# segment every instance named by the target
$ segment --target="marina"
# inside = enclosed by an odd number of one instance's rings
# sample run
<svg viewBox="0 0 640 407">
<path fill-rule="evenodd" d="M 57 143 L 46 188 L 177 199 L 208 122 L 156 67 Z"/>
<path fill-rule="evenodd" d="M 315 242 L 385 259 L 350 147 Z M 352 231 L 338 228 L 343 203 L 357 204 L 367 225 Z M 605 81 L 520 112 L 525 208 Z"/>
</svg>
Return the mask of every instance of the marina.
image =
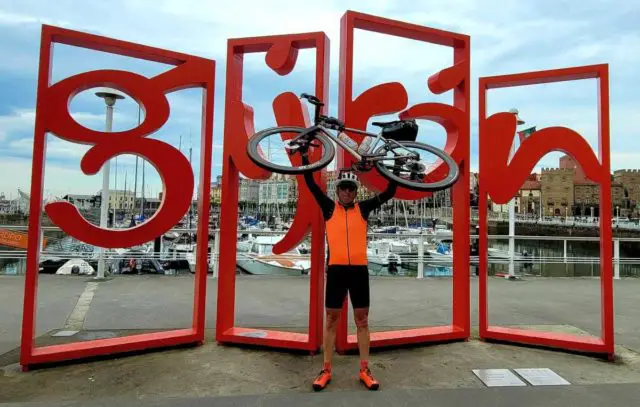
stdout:
<svg viewBox="0 0 640 407">
<path fill-rule="evenodd" d="M 512 256 L 516 274 L 525 276 L 568 277 L 599 277 L 599 238 L 567 236 L 515 236 L 513 257 L 509 251 L 508 236 L 492 234 L 488 254 L 490 275 L 507 273 Z M 451 231 L 443 224 L 436 228 L 393 226 L 374 228 L 368 236 L 367 252 L 370 276 L 419 277 L 420 268 L 424 277 L 451 276 L 453 255 Z M 196 273 L 196 230 L 180 228 L 171 230 L 154 241 L 132 248 L 106 250 L 105 255 L 109 263 L 108 274 L 156 274 L 167 275 Z M 237 257 L 237 273 L 261 275 L 309 275 L 311 246 L 308 240 L 303 241 L 291 252 L 274 255 L 272 248 L 284 235 L 287 229 L 273 230 L 258 221 L 255 225 L 242 223 L 238 228 Z M 97 248 L 67 237 L 50 238 L 40 257 L 40 273 L 59 274 L 93 275 L 97 268 L 98 256 Z M 613 238 L 615 275 L 623 277 L 640 277 L 640 238 Z M 0 253 L 0 274 L 23 275 L 25 271 L 26 250 L 2 249 Z M 208 272 L 215 276 L 219 256 L 216 240 L 220 230 L 210 229 L 208 239 Z M 477 236 L 471 235 L 471 252 L 470 276 L 478 271 Z M 44 227 L 45 236 L 62 236 L 56 227 Z M 0 228 L 21 230 L 25 227 L 3 226 Z M 76 264 L 66 264 L 71 260 L 83 261 Z"/>
</svg>

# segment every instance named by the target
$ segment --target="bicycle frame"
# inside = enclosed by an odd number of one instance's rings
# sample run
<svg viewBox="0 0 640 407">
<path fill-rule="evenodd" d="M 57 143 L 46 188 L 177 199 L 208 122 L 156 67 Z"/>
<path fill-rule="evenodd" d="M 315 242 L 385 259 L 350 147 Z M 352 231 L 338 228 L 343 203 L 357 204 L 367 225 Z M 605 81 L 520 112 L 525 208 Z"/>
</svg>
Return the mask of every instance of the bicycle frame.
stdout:
<svg viewBox="0 0 640 407">
<path fill-rule="evenodd" d="M 359 161 L 362 161 L 364 157 L 369 161 L 381 161 L 387 158 L 385 155 L 373 155 L 372 153 L 381 140 L 386 144 L 395 144 L 402 148 L 401 144 L 394 140 L 382 137 L 382 128 L 379 134 L 375 134 L 360 130 L 346 127 L 341 130 L 328 128 L 322 125 L 322 120 L 328 118 L 320 115 L 321 109 L 324 104 L 320 101 L 316 99 L 317 102 L 311 102 L 314 106 L 314 125 L 308 128 L 293 140 L 297 140 L 311 133 L 322 131 L 325 135 L 331 139 L 337 144 L 348 152 Z M 347 132 L 359 134 L 375 138 L 375 139 L 363 156 L 328 130 L 333 130 L 343 132 Z M 309 99 L 308 94 L 306 99 Z"/>
<path fill-rule="evenodd" d="M 352 128 L 344 128 L 341 132 L 353 133 L 360 134 L 371 137 L 375 139 L 366 152 L 362 154 L 352 148 L 331 132 L 328 130 L 336 130 L 334 129 L 329 129 L 321 124 L 317 124 L 310 127 L 298 136 L 295 138 L 297 139 L 301 138 L 311 133 L 315 133 L 321 131 L 329 138 L 359 161 L 365 159 L 369 161 L 381 161 L 387 158 L 385 155 L 373 155 L 372 153 L 380 142 L 381 141 L 387 144 L 395 144 L 400 147 L 403 145 L 392 139 L 387 139 L 382 136 L 382 132 L 375 134 Z"/>
</svg>

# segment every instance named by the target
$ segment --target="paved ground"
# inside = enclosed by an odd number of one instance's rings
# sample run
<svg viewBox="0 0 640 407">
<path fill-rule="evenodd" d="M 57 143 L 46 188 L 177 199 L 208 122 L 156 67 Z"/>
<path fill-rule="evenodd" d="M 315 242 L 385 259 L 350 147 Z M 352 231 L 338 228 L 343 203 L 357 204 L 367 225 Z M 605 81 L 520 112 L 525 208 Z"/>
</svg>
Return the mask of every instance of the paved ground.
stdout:
<svg viewBox="0 0 640 407">
<path fill-rule="evenodd" d="M 39 336 L 51 330 L 61 328 L 71 313 L 86 285 L 85 279 L 79 278 L 56 278 L 52 276 L 44 276 L 39 282 L 36 331 Z M 0 354 L 8 351 L 19 345 L 21 333 L 21 325 L 23 301 L 24 277 L 0 276 Z"/>
<path fill-rule="evenodd" d="M 500 325 L 571 325 L 595 335 L 600 334 L 600 288 L 598 279 L 584 278 L 532 278 L 525 281 L 513 282 L 495 278 L 489 280 L 490 323 Z M 85 318 L 84 329 L 161 329 L 187 327 L 191 324 L 194 280 L 190 277 L 126 276 L 99 284 Z M 421 326 L 451 323 L 451 279 L 372 278 L 372 299 L 371 326 L 383 327 Z M 237 290 L 236 321 L 238 326 L 282 327 L 304 331 L 307 323 L 308 297 L 308 279 L 303 277 L 266 278 L 265 277 L 238 277 Z M 39 335 L 54 329 L 62 328 L 87 284 L 87 278 L 42 275 L 39 284 L 37 330 Z M 640 294 L 640 279 L 623 279 L 615 282 L 615 322 L 617 343 L 640 351 L 640 303 L 637 299 Z M 0 276 L 0 354 L 19 345 L 23 282 L 22 277 Z M 215 328 L 216 280 L 209 278 L 207 290 L 207 327 Z M 477 326 L 477 280 L 471 279 L 471 306 L 472 326 Z"/>
<path fill-rule="evenodd" d="M 321 355 L 303 356 L 279 352 L 218 346 L 213 343 L 214 331 L 207 331 L 208 342 L 204 346 L 59 367 L 26 373 L 19 373 L 15 350 L 0 358 L 0 402 L 72 402 L 87 405 L 120 397 L 123 405 L 230 405 L 374 405 L 427 405 L 462 405 L 459 400 L 474 399 L 474 405 L 582 405 L 632 405 L 637 401 L 639 386 L 619 386 L 620 383 L 640 383 L 640 344 L 640 301 L 640 279 L 616 280 L 616 340 L 621 358 L 614 364 L 587 357 L 520 347 L 484 343 L 479 341 L 379 352 L 372 357 L 373 366 L 383 385 L 383 391 L 376 395 L 365 393 L 355 379 L 357 356 L 338 356 L 335 362 L 336 375 L 328 394 L 309 395 L 309 383 L 321 364 Z M 599 280 L 592 279 L 535 278 L 515 283 L 496 278 L 490 280 L 490 323 L 506 325 L 545 325 L 560 329 L 566 324 L 594 334 L 599 334 Z M 131 276 L 100 283 L 85 317 L 84 329 L 118 330 L 179 328 L 190 325 L 193 282 L 191 277 L 143 277 Z M 450 322 L 451 279 L 411 279 L 377 278 L 372 280 L 372 328 L 377 329 L 442 324 Z M 268 278 L 240 277 L 237 286 L 236 325 L 286 328 L 303 331 L 306 323 L 308 280 L 304 278 Z M 49 331 L 63 328 L 87 284 L 86 277 L 40 276 L 37 332 L 41 341 L 47 341 Z M 515 368 L 520 367 L 549 367 L 574 384 L 564 389 L 487 389 L 470 371 L 477 368 Z M 22 277 L 0 276 L 0 354 L 18 346 L 22 303 Z M 209 279 L 207 328 L 213 328 L 215 319 L 215 280 Z M 472 322 L 477 325 L 477 282 L 472 280 Z M 466 389 L 454 392 L 439 390 L 448 388 Z"/>
<path fill-rule="evenodd" d="M 578 406 L 583 407 L 626 407 L 635 405 L 640 395 L 640 388 L 635 384 L 622 384 L 620 385 L 602 385 L 538 388 L 475 389 L 395 390 L 374 393 L 360 392 L 341 392 L 313 394 L 301 394 L 213 397 L 191 398 L 175 398 L 160 400 L 134 400 L 119 398 L 94 401 L 51 403 L 28 403 L 32 407 L 105 407 L 118 406 L 127 407 L 131 406 L 154 407 L 241 407 L 272 407 L 293 406 L 297 407 L 338 406 L 361 407 L 365 406 L 382 407 L 396 406 L 445 407 L 470 405 L 468 400 L 473 400 L 473 407 L 537 407 L 541 406 L 552 407 Z M 26 405 L 21 403 L 0 404 L 7 407 Z"/>
<path fill-rule="evenodd" d="M 323 356 L 296 355 L 288 353 L 217 345 L 210 341 L 201 347 L 188 349 L 178 349 L 108 360 L 63 366 L 21 373 L 17 365 L 10 365 L 0 370 L 0 402 L 78 402 L 103 401 L 117 397 L 125 403 L 147 402 L 210 397 L 254 396 L 245 399 L 227 399 L 227 405 L 246 405 L 243 400 L 258 404 L 260 397 L 268 394 L 285 398 L 282 405 L 298 406 L 297 400 L 311 400 L 310 382 L 317 373 Z M 388 391 L 404 391 L 405 399 L 411 401 L 413 392 L 419 389 L 473 389 L 486 390 L 471 370 L 477 368 L 503 368 L 546 367 L 552 369 L 574 385 L 640 383 L 640 357 L 635 353 L 618 348 L 621 358 L 614 364 L 593 358 L 544 350 L 492 344 L 472 340 L 467 342 L 376 352 L 372 357 L 372 367 L 383 384 L 382 397 Z M 350 400 L 363 398 L 366 392 L 357 381 L 358 358 L 354 356 L 337 356 L 334 362 L 334 378 L 326 393 L 335 393 L 334 400 L 344 397 L 341 405 L 352 405 Z"/>
</svg>

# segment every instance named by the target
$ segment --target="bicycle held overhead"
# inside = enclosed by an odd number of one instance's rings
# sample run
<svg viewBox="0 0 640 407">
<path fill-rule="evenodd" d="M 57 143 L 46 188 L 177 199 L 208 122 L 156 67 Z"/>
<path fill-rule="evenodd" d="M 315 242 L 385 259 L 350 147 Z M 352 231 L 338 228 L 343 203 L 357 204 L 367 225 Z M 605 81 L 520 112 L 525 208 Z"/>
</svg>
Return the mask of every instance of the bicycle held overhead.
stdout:
<svg viewBox="0 0 640 407">
<path fill-rule="evenodd" d="M 323 102 L 315 96 L 302 93 L 300 97 L 306 100 L 315 107 L 314 124 L 307 128 L 292 126 L 284 126 L 269 128 L 256 133 L 251 137 L 247 146 L 247 152 L 252 161 L 260 167 L 280 174 L 302 174 L 319 170 L 329 165 L 335 155 L 334 142 L 354 157 L 356 161 L 352 166 L 354 171 L 363 172 L 369 171 L 374 168 L 384 177 L 406 188 L 419 191 L 436 191 L 448 188 L 457 181 L 459 174 L 458 166 L 449 154 L 440 149 L 424 143 L 416 142 L 418 126 L 414 120 L 400 120 L 388 122 L 375 122 L 371 124 L 381 128 L 379 135 L 348 127 L 339 119 L 320 114 Z M 321 147 L 321 153 L 318 159 L 305 165 L 294 165 L 291 156 L 304 153 Z M 285 156 L 281 161 L 272 160 L 271 154 L 263 155 L 266 141 L 269 151 L 272 141 L 275 145 L 282 144 Z M 442 179 L 434 181 L 426 179 L 430 169 L 443 163 L 448 169 L 447 174 Z M 365 136 L 359 145 L 345 133 L 359 134 Z M 436 160 L 430 162 L 428 157 Z"/>
</svg>

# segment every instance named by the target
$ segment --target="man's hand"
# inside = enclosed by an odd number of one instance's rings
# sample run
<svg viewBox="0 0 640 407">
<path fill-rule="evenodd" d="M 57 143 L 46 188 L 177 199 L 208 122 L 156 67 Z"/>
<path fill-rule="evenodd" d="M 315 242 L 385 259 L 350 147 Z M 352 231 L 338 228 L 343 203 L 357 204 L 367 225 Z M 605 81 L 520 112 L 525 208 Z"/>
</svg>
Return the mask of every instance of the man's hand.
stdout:
<svg viewBox="0 0 640 407">
<path fill-rule="evenodd" d="M 308 155 L 308 149 L 303 149 L 305 150 L 299 150 L 299 151 L 303 165 L 307 165 L 310 163 Z"/>
<path fill-rule="evenodd" d="M 398 177 L 400 177 L 400 174 L 402 166 L 402 160 L 395 160 L 394 165 L 393 174 L 397 176 Z"/>
</svg>

